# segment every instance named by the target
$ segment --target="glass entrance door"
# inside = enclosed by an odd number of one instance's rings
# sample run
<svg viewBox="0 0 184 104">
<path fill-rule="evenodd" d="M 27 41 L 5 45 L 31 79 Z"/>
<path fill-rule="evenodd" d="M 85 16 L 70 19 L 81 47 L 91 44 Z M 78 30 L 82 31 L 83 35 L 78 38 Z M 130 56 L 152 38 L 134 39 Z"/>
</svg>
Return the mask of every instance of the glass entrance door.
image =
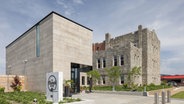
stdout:
<svg viewBox="0 0 184 104">
<path fill-rule="evenodd" d="M 71 86 L 73 90 L 73 94 L 74 93 L 80 92 L 80 79 L 79 75 L 80 77 L 78 68 L 72 68 L 71 71 L 71 80 L 73 80 L 73 84 L 72 82 Z"/>
<path fill-rule="evenodd" d="M 73 80 L 73 84 L 72 82 L 71 87 L 73 91 L 71 92 L 75 93 L 79 93 L 80 91 L 80 83 L 83 83 L 81 82 L 80 81 L 80 72 L 87 72 L 93 69 L 91 68 L 93 67 L 84 65 L 73 63 L 71 63 L 71 80 Z"/>
</svg>

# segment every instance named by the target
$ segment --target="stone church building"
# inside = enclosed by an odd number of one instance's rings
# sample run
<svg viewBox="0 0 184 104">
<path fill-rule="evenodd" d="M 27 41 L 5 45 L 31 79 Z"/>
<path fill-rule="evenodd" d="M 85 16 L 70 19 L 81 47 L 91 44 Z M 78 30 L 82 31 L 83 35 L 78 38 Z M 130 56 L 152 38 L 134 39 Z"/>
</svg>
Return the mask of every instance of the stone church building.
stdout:
<svg viewBox="0 0 184 104">
<path fill-rule="evenodd" d="M 105 34 L 105 39 L 103 42 L 99 43 L 94 43 L 93 46 L 93 69 L 95 69 L 99 71 L 101 75 L 101 79 L 99 80 L 97 84 L 101 85 L 105 85 L 109 84 L 107 75 L 105 71 L 105 68 L 110 68 L 113 66 L 120 66 L 122 72 L 119 80 L 119 84 L 122 84 L 127 83 L 127 72 L 136 66 L 141 68 L 141 75 L 139 76 L 134 76 L 135 78 L 135 83 L 139 85 L 154 83 L 155 84 L 160 84 L 160 42 L 154 30 L 152 31 L 139 25 L 137 31 L 123 35 L 114 38 L 113 39 L 109 33 Z"/>
</svg>

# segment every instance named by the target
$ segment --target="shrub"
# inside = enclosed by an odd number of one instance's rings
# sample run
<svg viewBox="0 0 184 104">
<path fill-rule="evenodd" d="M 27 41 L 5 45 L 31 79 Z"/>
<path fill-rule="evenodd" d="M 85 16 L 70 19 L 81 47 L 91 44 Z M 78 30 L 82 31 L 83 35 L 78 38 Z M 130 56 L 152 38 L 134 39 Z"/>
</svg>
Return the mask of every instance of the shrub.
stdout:
<svg viewBox="0 0 184 104">
<path fill-rule="evenodd" d="M 165 85 L 163 86 L 167 85 L 167 83 L 165 80 L 161 82 L 161 85 Z"/>
<path fill-rule="evenodd" d="M 5 99 L 0 98 L 0 104 L 12 104 L 10 102 L 5 100 Z"/>
<path fill-rule="evenodd" d="M 136 91 L 138 88 L 138 84 L 133 84 L 133 82 L 131 86 L 132 86 L 131 90 L 132 88 L 132 91 Z"/>
<path fill-rule="evenodd" d="M 4 93 L 5 88 L 4 87 L 0 87 L 0 93 Z"/>
<path fill-rule="evenodd" d="M 155 84 L 154 83 L 150 83 L 149 86 L 155 87 Z"/>
<path fill-rule="evenodd" d="M 80 86 L 80 91 L 88 90 L 87 89 L 87 87 L 85 86 Z"/>
<path fill-rule="evenodd" d="M 94 85 L 93 90 L 102 90 L 107 91 L 112 90 L 112 86 L 95 86 Z"/>
<path fill-rule="evenodd" d="M 128 84 L 123 84 L 123 88 L 128 88 Z"/>
<path fill-rule="evenodd" d="M 22 82 L 21 84 L 19 76 L 16 75 L 14 78 L 14 83 L 13 81 L 11 86 L 14 90 L 15 91 L 21 91 L 22 87 Z"/>
<path fill-rule="evenodd" d="M 63 101 L 59 102 L 59 104 L 68 103 L 81 101 L 81 99 L 79 98 L 63 98 Z"/>
</svg>

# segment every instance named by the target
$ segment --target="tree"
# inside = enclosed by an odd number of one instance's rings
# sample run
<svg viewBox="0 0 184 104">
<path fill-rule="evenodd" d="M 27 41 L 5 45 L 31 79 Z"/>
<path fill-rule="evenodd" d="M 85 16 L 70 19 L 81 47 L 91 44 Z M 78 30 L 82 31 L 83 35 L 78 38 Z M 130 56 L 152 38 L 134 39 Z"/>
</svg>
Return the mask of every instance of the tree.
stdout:
<svg viewBox="0 0 184 104">
<path fill-rule="evenodd" d="M 89 75 L 90 81 L 90 85 L 89 89 L 90 93 L 93 86 L 93 84 L 95 84 L 97 80 L 98 80 L 100 79 L 100 75 L 98 71 L 96 70 L 92 70 L 88 72 L 87 73 L 88 77 Z"/>
<path fill-rule="evenodd" d="M 141 67 L 138 67 L 137 66 L 133 67 L 130 71 L 129 69 L 127 80 L 129 88 L 130 86 L 131 88 L 133 84 L 134 86 L 134 80 L 135 80 L 134 76 L 137 75 L 141 75 Z"/>
<path fill-rule="evenodd" d="M 110 83 L 111 81 L 112 87 L 112 91 L 115 91 L 115 85 L 117 82 L 120 76 L 121 72 L 120 67 L 116 66 L 113 67 L 109 69 L 106 69 L 107 74 L 109 78 Z"/>
<path fill-rule="evenodd" d="M 17 74 L 14 78 L 14 83 L 13 81 L 11 86 L 14 90 L 15 91 L 20 91 L 22 88 L 22 83 L 20 81 L 19 75 L 18 77 Z"/>
</svg>

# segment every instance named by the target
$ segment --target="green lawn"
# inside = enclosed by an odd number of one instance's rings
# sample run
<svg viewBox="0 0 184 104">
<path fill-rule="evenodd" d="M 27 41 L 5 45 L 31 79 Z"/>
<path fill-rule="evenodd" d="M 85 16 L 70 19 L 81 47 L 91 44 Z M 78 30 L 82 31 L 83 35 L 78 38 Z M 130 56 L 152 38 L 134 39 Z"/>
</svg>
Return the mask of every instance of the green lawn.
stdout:
<svg viewBox="0 0 184 104">
<path fill-rule="evenodd" d="M 175 98 L 184 99 L 184 91 L 182 91 L 173 95 L 172 94 L 172 98 Z"/>
<path fill-rule="evenodd" d="M 35 98 L 38 100 L 39 104 L 53 104 L 50 102 L 48 102 L 44 99 L 46 99 L 44 94 L 35 92 L 9 92 L 7 93 L 0 93 L 0 104 L 11 104 L 15 103 L 26 104 L 31 104 Z"/>
<path fill-rule="evenodd" d="M 50 102 L 46 101 L 46 99 L 45 94 L 36 92 L 16 92 L 2 93 L 1 91 L 0 96 L 0 104 L 15 104 L 13 103 L 18 104 L 31 104 L 33 103 L 33 99 L 35 99 L 36 98 L 38 102 L 38 104 L 52 104 L 52 102 Z M 65 98 L 63 98 L 65 99 L 58 104 L 62 104 L 68 102 L 81 101 L 81 99 Z"/>
<path fill-rule="evenodd" d="M 119 86 L 115 86 L 116 91 L 133 91 L 131 90 L 138 91 L 144 91 L 144 86 L 141 86 L 133 88 L 128 88 L 126 85 L 126 87 L 123 85 L 117 85 Z M 173 86 L 163 85 L 156 85 L 150 84 L 152 85 L 147 85 L 146 87 L 146 91 L 150 91 L 155 90 L 166 88 L 170 88 Z M 97 90 L 108 91 L 112 91 L 112 86 L 94 86 L 94 88 L 92 89 Z"/>
</svg>

